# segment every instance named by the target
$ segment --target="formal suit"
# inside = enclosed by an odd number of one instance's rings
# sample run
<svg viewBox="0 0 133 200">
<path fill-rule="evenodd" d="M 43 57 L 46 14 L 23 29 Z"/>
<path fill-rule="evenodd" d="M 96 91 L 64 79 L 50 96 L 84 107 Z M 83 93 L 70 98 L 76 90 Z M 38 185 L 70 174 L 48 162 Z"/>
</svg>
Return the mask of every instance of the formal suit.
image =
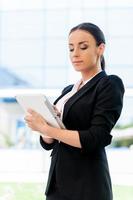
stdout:
<svg viewBox="0 0 133 200">
<path fill-rule="evenodd" d="M 63 122 L 68 130 L 76 130 L 79 132 L 79 136 L 82 148 L 73 147 L 62 142 L 55 141 L 51 144 L 46 144 L 40 136 L 40 141 L 43 148 L 47 150 L 53 149 L 51 155 L 51 164 L 47 186 L 46 191 L 46 195 L 48 200 L 95 200 L 112 200 L 112 190 L 110 177 L 106 155 L 104 147 L 111 143 L 112 137 L 110 133 L 112 129 L 119 117 L 122 109 L 123 101 L 124 88 L 123 84 L 121 80 L 118 76 L 112 75 L 108 76 L 103 70 L 88 82 L 67 101 L 64 108 L 63 118 Z M 67 87 L 63 90 L 62 95 L 55 101 L 55 105 L 58 100 L 71 90 L 73 86 L 72 85 Z"/>
</svg>

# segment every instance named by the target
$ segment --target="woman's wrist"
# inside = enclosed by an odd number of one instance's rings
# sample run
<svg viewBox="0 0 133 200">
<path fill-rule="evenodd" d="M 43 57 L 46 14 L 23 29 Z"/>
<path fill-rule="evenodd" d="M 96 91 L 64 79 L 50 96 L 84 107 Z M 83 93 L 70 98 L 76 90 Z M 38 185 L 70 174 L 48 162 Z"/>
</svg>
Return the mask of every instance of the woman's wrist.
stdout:
<svg viewBox="0 0 133 200">
<path fill-rule="evenodd" d="M 54 142 L 54 139 L 49 137 L 49 138 L 46 136 L 42 136 L 43 141 L 47 143 L 48 144 L 50 144 Z"/>
<path fill-rule="evenodd" d="M 45 122 L 41 128 L 41 131 L 40 132 L 42 133 L 43 137 L 48 137 L 48 131 L 49 125 L 46 123 Z"/>
<path fill-rule="evenodd" d="M 43 125 L 41 133 L 43 133 L 41 135 L 43 139 L 46 143 L 50 144 L 54 142 L 54 139 L 49 136 L 48 134 L 48 130 L 50 127 L 47 123 Z"/>
</svg>

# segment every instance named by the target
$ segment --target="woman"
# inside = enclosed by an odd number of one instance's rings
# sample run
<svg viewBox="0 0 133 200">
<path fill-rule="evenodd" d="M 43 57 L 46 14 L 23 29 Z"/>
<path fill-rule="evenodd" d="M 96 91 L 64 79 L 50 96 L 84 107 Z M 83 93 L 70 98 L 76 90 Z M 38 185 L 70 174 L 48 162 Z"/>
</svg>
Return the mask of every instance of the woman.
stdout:
<svg viewBox="0 0 133 200">
<path fill-rule="evenodd" d="M 40 136 L 40 141 L 43 148 L 47 150 L 53 149 L 51 156 L 51 164 L 47 186 L 45 194 L 46 194 L 46 200 L 112 200 L 112 189 L 106 154 L 104 148 L 111 143 L 112 136 L 110 134 L 111 131 L 119 117 L 122 109 L 124 89 L 123 83 L 119 77 L 115 75 L 107 75 L 105 71 L 104 60 L 103 54 L 105 49 L 105 39 L 103 33 L 96 25 L 89 23 L 82 23 L 72 29 L 69 35 L 69 41 L 70 59 L 75 70 L 81 72 L 81 80 L 74 85 L 67 86 L 63 91 L 60 97 L 54 103 L 56 108 L 60 114 L 66 128 L 65 130 L 52 127 L 48 124 L 42 116 L 30 109 L 29 110 L 29 114 L 25 118 L 30 128 L 41 133 L 44 137 Z"/>
</svg>

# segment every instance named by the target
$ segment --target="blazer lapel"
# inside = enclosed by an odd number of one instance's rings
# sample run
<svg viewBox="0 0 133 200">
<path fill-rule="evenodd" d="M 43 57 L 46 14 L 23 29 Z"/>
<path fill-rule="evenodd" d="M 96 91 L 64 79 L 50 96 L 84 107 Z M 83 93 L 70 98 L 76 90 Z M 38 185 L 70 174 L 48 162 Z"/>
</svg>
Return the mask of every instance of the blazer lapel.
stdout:
<svg viewBox="0 0 133 200">
<path fill-rule="evenodd" d="M 103 77 L 107 76 L 108 75 L 104 72 L 106 71 L 103 71 L 99 73 L 87 83 L 78 91 L 68 100 L 64 107 L 63 120 L 64 121 L 66 117 L 69 110 L 74 103 L 80 98 L 89 90 L 93 87 L 92 86 L 96 84 L 98 80 L 99 80 Z"/>
<path fill-rule="evenodd" d="M 64 90 L 66 91 L 63 91 L 61 95 L 55 100 L 53 104 L 55 105 L 63 96 L 72 90 L 73 85 L 68 85 L 70 86 L 66 86 L 68 87 Z"/>
</svg>

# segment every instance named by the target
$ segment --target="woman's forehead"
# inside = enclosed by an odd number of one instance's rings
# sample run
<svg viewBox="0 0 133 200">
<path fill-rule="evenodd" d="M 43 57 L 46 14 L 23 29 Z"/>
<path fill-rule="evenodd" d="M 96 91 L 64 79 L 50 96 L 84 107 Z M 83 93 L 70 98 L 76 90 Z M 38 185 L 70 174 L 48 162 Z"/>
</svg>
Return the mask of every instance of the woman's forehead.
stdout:
<svg viewBox="0 0 133 200">
<path fill-rule="evenodd" d="M 92 37 L 91 33 L 88 32 L 83 30 L 77 30 L 73 31 L 71 34 L 70 32 L 69 39 L 69 44 L 75 43 L 88 42 L 93 41 L 94 43 L 95 40 L 93 36 Z"/>
</svg>

